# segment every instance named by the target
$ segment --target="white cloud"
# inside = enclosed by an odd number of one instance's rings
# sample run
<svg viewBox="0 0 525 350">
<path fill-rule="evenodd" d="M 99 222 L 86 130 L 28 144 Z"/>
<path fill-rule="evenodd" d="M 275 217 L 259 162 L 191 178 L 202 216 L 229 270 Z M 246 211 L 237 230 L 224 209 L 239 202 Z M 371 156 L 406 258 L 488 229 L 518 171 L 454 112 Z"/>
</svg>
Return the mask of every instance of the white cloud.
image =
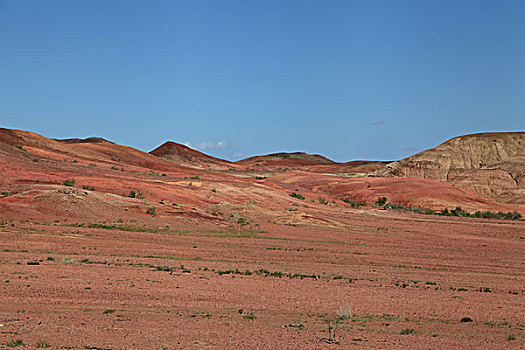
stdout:
<svg viewBox="0 0 525 350">
<path fill-rule="evenodd" d="M 196 145 L 195 148 L 202 150 L 219 149 L 223 149 L 227 147 L 227 143 L 224 141 L 220 141 L 215 143 L 213 142 L 202 142 Z"/>
<path fill-rule="evenodd" d="M 377 121 L 373 121 L 371 124 L 371 125 L 376 126 L 384 124 L 384 120 L 375 120 Z"/>
</svg>

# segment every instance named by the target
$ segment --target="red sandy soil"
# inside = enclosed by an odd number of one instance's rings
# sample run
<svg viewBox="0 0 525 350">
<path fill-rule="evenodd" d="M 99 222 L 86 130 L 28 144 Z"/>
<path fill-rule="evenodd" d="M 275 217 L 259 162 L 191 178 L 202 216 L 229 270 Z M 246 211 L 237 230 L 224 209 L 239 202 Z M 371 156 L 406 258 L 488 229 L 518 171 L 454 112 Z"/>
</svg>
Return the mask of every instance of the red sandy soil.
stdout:
<svg viewBox="0 0 525 350">
<path fill-rule="evenodd" d="M 431 180 L 348 177 L 294 171 L 258 180 L 259 172 L 240 169 L 212 171 L 212 165 L 178 163 L 100 139 L 56 141 L 32 133 L 2 129 L 0 133 L 0 278 L 0 348 L 7 348 L 19 339 L 30 349 L 45 341 L 53 348 L 90 349 L 185 349 L 189 348 L 294 349 L 349 348 L 380 349 L 516 349 L 525 347 L 525 249 L 525 222 L 419 215 L 374 208 L 370 205 L 381 195 L 402 204 L 455 207 L 459 205 L 472 210 L 509 210 L 514 208 L 523 213 L 523 208 L 506 206 Z M 340 200 L 349 195 L 368 204 L 360 209 L 352 209 Z M 340 345 L 324 343 L 329 326 L 336 327 Z M 342 320 L 337 311 L 346 305 L 352 308 L 351 318 Z M 128 198 L 130 191 L 140 191 L 144 198 Z M 290 193 L 298 190 L 306 199 L 291 198 Z M 64 180 L 75 178 L 75 186 L 64 186 Z M 156 215 L 146 215 L 147 208 L 155 208 Z M 326 198 L 328 205 L 319 203 L 319 197 Z M 473 322 L 459 322 L 469 316 Z"/>
</svg>

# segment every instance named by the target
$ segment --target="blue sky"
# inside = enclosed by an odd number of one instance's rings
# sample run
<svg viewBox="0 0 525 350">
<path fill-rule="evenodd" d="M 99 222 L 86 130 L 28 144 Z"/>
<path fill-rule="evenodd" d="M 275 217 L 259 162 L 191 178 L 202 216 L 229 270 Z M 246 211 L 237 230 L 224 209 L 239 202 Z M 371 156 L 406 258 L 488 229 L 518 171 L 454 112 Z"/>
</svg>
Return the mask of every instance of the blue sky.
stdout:
<svg viewBox="0 0 525 350">
<path fill-rule="evenodd" d="M 48 1 L 0 0 L 0 126 L 34 131 L 53 138 L 98 136 L 148 152 L 168 139 L 187 144 L 227 160 L 280 151 L 302 151 L 322 154 L 338 161 L 361 159 L 395 160 L 434 146 L 456 135 L 485 131 L 524 131 L 525 121 L 525 1 L 351 1 L 268 0 L 212 1 Z"/>
</svg>

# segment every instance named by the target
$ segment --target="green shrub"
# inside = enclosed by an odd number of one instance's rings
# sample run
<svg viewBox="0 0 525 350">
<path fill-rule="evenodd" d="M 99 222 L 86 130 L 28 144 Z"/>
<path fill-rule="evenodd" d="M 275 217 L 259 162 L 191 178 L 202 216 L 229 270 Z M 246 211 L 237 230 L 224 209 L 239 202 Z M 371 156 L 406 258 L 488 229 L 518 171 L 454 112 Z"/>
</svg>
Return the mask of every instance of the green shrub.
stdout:
<svg viewBox="0 0 525 350">
<path fill-rule="evenodd" d="M 296 198 L 302 200 L 306 199 L 305 198 L 305 197 L 298 193 L 294 192 L 293 191 L 290 195 L 291 197 Z"/>
<path fill-rule="evenodd" d="M 473 322 L 472 318 L 468 317 L 463 317 L 460 321 L 461 323 L 472 322 Z"/>
<path fill-rule="evenodd" d="M 63 181 L 63 185 L 65 186 L 74 187 L 75 185 L 76 180 L 74 179 L 67 179 Z"/>
<path fill-rule="evenodd" d="M 146 211 L 147 214 L 152 215 L 156 215 L 156 211 L 154 207 L 148 207 Z"/>
<path fill-rule="evenodd" d="M 401 330 L 400 334 L 404 335 L 408 335 L 416 333 L 415 332 L 415 330 L 410 328 L 405 329 Z"/>
<path fill-rule="evenodd" d="M 131 190 L 129 195 L 128 196 L 129 198 L 133 198 L 144 199 L 144 198 L 141 192 L 140 191 L 134 192 L 136 191 Z"/>
<path fill-rule="evenodd" d="M 319 197 L 318 200 L 320 204 L 327 205 L 328 203 L 328 201 L 323 197 Z"/>
<path fill-rule="evenodd" d="M 44 340 L 45 341 L 40 341 L 36 343 L 36 346 L 39 348 L 46 348 L 51 346 L 49 342 Z"/>
<path fill-rule="evenodd" d="M 382 206 L 386 204 L 387 200 L 387 198 L 383 196 L 384 197 L 379 197 L 376 203 L 374 204 L 377 206 Z"/>
<path fill-rule="evenodd" d="M 81 187 L 86 190 L 94 191 L 96 190 L 92 187 L 87 185 Z"/>
<path fill-rule="evenodd" d="M 20 339 L 15 339 L 17 340 L 13 340 L 8 343 L 7 344 L 8 347 L 20 347 L 25 345 L 24 341 Z"/>
</svg>

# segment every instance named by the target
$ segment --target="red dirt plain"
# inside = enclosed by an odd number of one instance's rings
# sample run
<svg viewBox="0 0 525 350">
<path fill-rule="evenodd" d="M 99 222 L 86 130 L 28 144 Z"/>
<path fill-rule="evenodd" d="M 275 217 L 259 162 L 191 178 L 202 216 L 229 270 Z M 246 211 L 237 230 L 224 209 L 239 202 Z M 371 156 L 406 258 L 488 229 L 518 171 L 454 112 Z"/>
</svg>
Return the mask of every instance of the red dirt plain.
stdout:
<svg viewBox="0 0 525 350">
<path fill-rule="evenodd" d="M 165 160 L 137 150 L 107 142 L 68 143 L 51 140 L 35 134 L 4 129 L 0 134 L 0 191 L 0 348 L 9 348 L 21 339 L 29 350 L 48 343 L 54 349 L 186 349 L 190 348 L 293 349 L 355 348 L 372 349 L 525 349 L 525 222 L 421 215 L 372 208 L 369 201 L 362 209 L 352 209 L 340 199 L 365 190 L 353 178 L 292 172 L 257 181 L 257 172 L 241 170 L 211 171 Z M 411 179 L 391 179 L 402 183 L 406 204 L 415 203 L 423 194 L 428 203 L 439 203 L 441 184 L 428 179 L 409 190 Z M 503 205 L 452 189 L 447 190 L 447 201 L 473 208 L 500 210 Z M 380 194 L 395 199 L 400 187 L 389 179 L 361 178 L 371 189 L 370 200 Z M 328 344 L 319 339 L 328 337 L 329 324 L 337 329 L 337 338 L 346 335 L 339 344 Z M 353 316 L 341 321 L 337 311 L 350 304 Z M 131 190 L 140 191 L 145 198 L 128 198 Z M 295 189 L 305 196 L 304 200 L 288 196 Z M 64 179 L 76 179 L 75 187 L 63 186 Z M 146 215 L 146 208 L 155 208 L 155 215 Z M 320 195 L 327 199 L 328 205 L 319 204 Z M 473 322 L 460 322 L 465 317 Z"/>
</svg>

